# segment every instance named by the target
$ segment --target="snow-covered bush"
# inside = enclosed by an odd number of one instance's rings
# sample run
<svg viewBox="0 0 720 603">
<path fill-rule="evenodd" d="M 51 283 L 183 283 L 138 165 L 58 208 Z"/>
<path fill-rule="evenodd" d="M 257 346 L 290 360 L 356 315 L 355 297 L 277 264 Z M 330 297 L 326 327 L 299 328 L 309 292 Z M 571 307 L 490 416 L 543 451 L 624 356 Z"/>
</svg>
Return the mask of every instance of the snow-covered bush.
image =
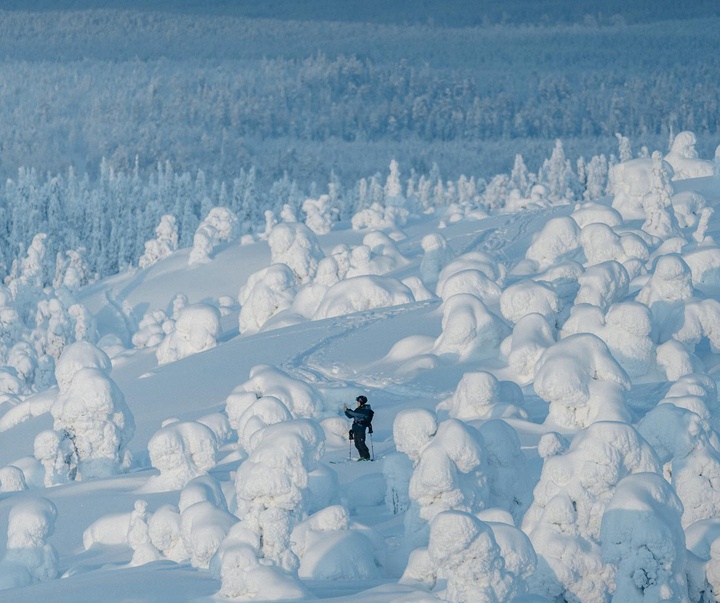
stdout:
<svg viewBox="0 0 720 603">
<path fill-rule="evenodd" d="M 194 235 L 193 246 L 188 261 L 189 265 L 209 262 L 217 246 L 222 242 L 227 242 L 236 239 L 238 235 L 238 221 L 236 216 L 228 209 L 224 207 L 213 207 L 207 216 L 199 225 Z"/>
<path fill-rule="evenodd" d="M 525 258 L 537 263 L 537 269 L 542 270 L 553 265 L 563 258 L 568 257 L 573 257 L 579 246 L 580 229 L 576 221 L 569 217 L 558 217 L 548 221 L 540 232 L 535 236 L 533 241 L 526 251 Z"/>
<path fill-rule="evenodd" d="M 707 212 L 713 210 L 707 206 L 706 199 L 700 194 L 694 191 L 682 191 L 674 194 L 671 199 L 673 209 L 680 228 L 688 228 L 695 227 L 702 218 Z"/>
<path fill-rule="evenodd" d="M 290 307 L 294 300 L 298 283 L 294 272 L 285 264 L 273 264 L 268 267 L 257 272 L 250 276 L 247 282 L 241 289 L 238 299 L 242 307 L 239 318 L 239 328 L 241 333 L 251 333 L 257 331 L 274 315 Z"/>
<path fill-rule="evenodd" d="M 55 376 L 60 392 L 66 390 L 77 373 L 84 368 L 95 368 L 109 375 L 112 369 L 112 364 L 106 353 L 91 343 L 84 341 L 80 341 L 71 345 L 66 348 L 56 364 L 55 371 Z"/>
<path fill-rule="evenodd" d="M 78 343 L 68 349 L 67 355 L 60 358 L 56 375 L 60 387 L 58 397 L 50 411 L 54 421 L 53 429 L 59 434 L 55 441 L 58 445 L 54 456 L 44 447 L 41 460 L 46 467 L 63 463 L 67 466 L 67 475 L 73 479 L 86 479 L 111 475 L 129 467 L 131 459 L 127 446 L 134 433 L 134 419 L 122 393 L 113 380 L 108 376 L 109 360 L 101 350 L 89 344 L 85 345 Z M 68 439 L 70 444 L 69 459 L 67 449 Z M 44 441 L 51 444 L 50 437 Z"/>
<path fill-rule="evenodd" d="M 579 287 L 574 303 L 579 304 L 587 303 L 605 309 L 615 302 L 623 299 L 627 296 L 630 279 L 629 275 L 625 267 L 614 259 L 591 266 L 578 278 Z"/>
<path fill-rule="evenodd" d="M 419 409 L 409 409 L 400 411 L 396 416 L 393 423 L 393 438 L 398 452 L 406 454 L 413 463 L 417 463 L 423 450 L 437 433 L 438 423 L 436 415 L 428 410 L 417 408 Z"/>
<path fill-rule="evenodd" d="M 217 339 L 221 335 L 220 316 L 219 311 L 213 305 L 197 303 L 187 306 L 180 310 L 175 324 L 175 328 L 160 344 L 157 349 L 156 354 L 159 364 L 167 364 L 213 348 L 217 345 Z"/>
<path fill-rule="evenodd" d="M 7 492 L 17 492 L 27 490 L 28 488 L 23 471 L 17 467 L 12 465 L 10 465 L 0 468 L 0 493 Z"/>
<path fill-rule="evenodd" d="M 220 558 L 219 577 L 222 585 L 220 591 L 221 595 L 232 600 L 253 600 L 270 601 L 307 600 L 312 596 L 297 577 L 273 566 L 265 565 L 260 563 L 256 549 L 247 543 L 238 543 L 229 546 L 224 550 Z"/>
<path fill-rule="evenodd" d="M 238 446 L 242 449 L 248 449 L 251 447 L 252 437 L 266 426 L 285 421 L 291 420 L 293 417 L 286 405 L 277 398 L 273 396 L 264 395 L 253 402 L 235 421 L 236 428 L 238 435 Z"/>
<path fill-rule="evenodd" d="M 180 531 L 184 548 L 189 555 L 192 566 L 198 568 L 208 568 L 213 557 L 231 528 L 239 519 L 224 509 L 218 507 L 209 501 L 200 501 L 181 511 L 180 518 Z"/>
<path fill-rule="evenodd" d="M 680 521 L 683 506 L 670 485 L 659 475 L 652 473 L 638 473 L 625 477 L 618 483 L 615 492 L 602 517 L 600 536 L 603 561 L 615 569 L 613 600 L 630 603 L 652 601 L 689 601 L 686 568 L 685 536 Z"/>
<path fill-rule="evenodd" d="M 673 187 L 670 181 L 672 174 L 665 169 L 666 164 L 662 159 L 661 154 L 657 151 L 652 154 L 653 170 L 653 191 L 642 199 L 646 217 L 642 227 L 643 231 L 664 240 L 679 235 L 679 228 L 674 213 L 671 200 L 674 192 Z"/>
<path fill-rule="evenodd" d="M 522 581 L 506 569 L 504 560 L 491 528 L 472 514 L 457 510 L 439 513 L 431 523 L 429 543 L 427 548 L 428 556 L 435 570 L 437 577 L 446 581 L 445 600 L 457 603 L 468 601 L 483 603 L 497 603 L 512 600 L 525 591 Z"/>
<path fill-rule="evenodd" d="M 153 347 L 159 345 L 163 340 L 174 328 L 174 323 L 168 319 L 168 318 L 163 310 L 147 310 L 138 325 L 138 330 L 132 337 L 133 346 L 137 348 Z"/>
<path fill-rule="evenodd" d="M 315 277 L 319 261 L 324 257 L 315 233 L 302 223 L 283 223 L 274 227 L 268 238 L 271 254 L 271 263 L 276 264 L 285 264 L 293 271 L 299 283 L 303 284 L 308 282 Z"/>
<path fill-rule="evenodd" d="M 238 468 L 235 480 L 238 508 L 236 513 L 248 530 L 255 535 L 260 546 L 259 554 L 269 563 L 276 565 L 290 572 L 295 572 L 299 565 L 299 560 L 291 548 L 290 532 L 303 517 L 305 511 L 303 503 L 307 495 L 309 475 L 315 468 L 324 451 L 324 432 L 317 422 L 305 418 L 271 425 L 262 430 L 249 456 Z"/>
<path fill-rule="evenodd" d="M 500 297 L 500 309 L 504 318 L 512 323 L 517 323 L 522 317 L 533 313 L 542 315 L 550 325 L 556 324 L 561 307 L 560 301 L 556 292 L 548 285 L 529 279 L 525 279 L 505 288 Z"/>
<path fill-rule="evenodd" d="M 441 404 L 438 409 L 447 409 L 450 417 L 466 421 L 478 419 L 486 419 L 506 417 L 517 417 L 526 418 L 526 413 L 521 408 L 524 402 L 522 391 L 515 383 L 507 381 L 499 381 L 493 374 L 483 371 L 465 373 L 459 383 L 452 397 Z"/>
<path fill-rule="evenodd" d="M 576 222 L 580 229 L 592 223 L 601 223 L 605 224 L 613 229 L 623 224 L 623 219 L 618 211 L 601 203 L 593 202 L 589 202 L 577 205 L 570 217 Z"/>
<path fill-rule="evenodd" d="M 291 414 L 293 418 L 309 418 L 317 416 L 323 408 L 323 399 L 320 393 L 308 383 L 293 377 L 273 366 L 267 365 L 258 365 L 251 369 L 248 380 L 234 389 L 226 400 L 226 412 L 234 429 L 240 430 L 255 413 L 254 410 L 243 419 L 244 414 L 252 406 L 264 397 L 269 397 L 280 401 Z M 283 411 L 273 403 L 272 408 L 273 414 Z"/>
<path fill-rule="evenodd" d="M 533 379 L 537 362 L 545 351 L 554 344 L 557 336 L 556 328 L 552 326 L 541 314 L 526 314 L 513 327 L 512 335 L 504 340 L 501 346 L 501 351 L 507 358 L 508 365 L 512 368 L 517 379 L 523 383 L 528 383 Z"/>
<path fill-rule="evenodd" d="M 47 581 L 56 578 L 58 573 L 58 557 L 55 549 L 46 539 L 53 534 L 57 513 L 55 505 L 49 500 L 42 498 L 26 498 L 14 505 L 8 514 L 7 550 L 0 564 L 0 590 L 24 587 L 34 583 Z"/>
<path fill-rule="evenodd" d="M 502 320 L 494 314 L 475 296 L 468 294 L 457 294 L 446 300 L 442 306 L 443 313 L 442 326 L 443 332 L 435 341 L 433 351 L 436 355 L 454 358 L 462 362 L 494 354 L 500 342 L 509 333 L 509 329 Z"/>
<path fill-rule="evenodd" d="M 714 175 L 714 169 L 713 162 L 699 159 L 695 146 L 697 140 L 695 134 L 689 131 L 683 131 L 676 135 L 674 139 L 669 152 L 665 155 L 664 160 L 672 166 L 674 173 L 673 180 L 680 180 L 690 178 L 695 178 L 708 177 Z"/>
<path fill-rule="evenodd" d="M 482 437 L 476 429 L 456 419 L 449 419 L 438 426 L 437 431 L 428 444 L 421 450 L 410 481 L 409 492 L 411 504 L 405 519 L 406 544 L 411 548 L 426 545 L 428 536 L 428 525 L 438 513 L 447 510 L 461 510 L 474 513 L 485 507 L 489 499 L 487 458 Z"/>
<path fill-rule="evenodd" d="M 302 205 L 302 210 L 306 215 L 305 223 L 310 230 L 316 234 L 321 235 L 329 233 L 331 231 L 333 223 L 337 218 L 337 211 L 332 205 L 329 195 L 322 195 L 317 199 L 306 199 Z"/>
<path fill-rule="evenodd" d="M 457 257 L 443 268 L 438 277 L 436 291 L 440 291 L 444 288 L 444 283 L 455 274 L 465 270 L 478 270 L 495 283 L 500 284 L 505 275 L 506 270 L 504 265 L 499 264 L 493 257 L 486 253 L 481 251 L 474 251 L 463 254 Z"/>
<path fill-rule="evenodd" d="M 515 522 L 519 522 L 532 501 L 532 481 L 528 467 L 528 462 L 522 451 L 520 439 L 514 428 L 504 421 L 495 419 L 486 422 L 479 426 L 479 431 L 483 439 L 488 466 L 490 499 L 487 506 L 503 509 L 509 512 Z"/>
<path fill-rule="evenodd" d="M 362 209 L 352 216 L 351 220 L 352 230 L 359 230 L 367 229 L 376 230 L 393 230 L 400 226 L 404 225 L 407 219 L 408 211 L 402 207 L 392 206 L 383 206 L 378 203 L 374 203 L 369 207 Z"/>
<path fill-rule="evenodd" d="M 602 223 L 592 223 L 583 228 L 580 234 L 580 244 L 587 260 L 587 265 L 591 266 L 613 260 L 625 265 L 629 272 L 635 272 L 626 266 L 634 260 L 646 261 L 649 257 L 649 252 L 647 246 L 642 239 L 633 233 L 626 233 L 619 235 L 610 227 Z"/>
<path fill-rule="evenodd" d="M 156 238 L 146 242 L 144 254 L 139 258 L 139 268 L 145 268 L 168 256 L 178 249 L 178 232 L 177 221 L 174 216 L 166 214 L 161 217 L 160 222 L 155 230 Z"/>
<path fill-rule="evenodd" d="M 529 536 L 538 555 L 538 569 L 528 580 L 531 592 L 544 595 L 552 600 L 561 595 L 569 601 L 605 602 L 612 588 L 612 569 L 603 563 L 600 542 L 600 532 L 603 515 L 615 492 L 617 485 L 625 476 L 637 473 L 661 473 L 661 464 L 652 448 L 629 424 L 612 422 L 597 422 L 575 436 L 567 452 L 545 458 L 540 479 L 534 490 L 534 499 L 523 519 L 522 529 Z"/>
<path fill-rule="evenodd" d="M 162 559 L 161 553 L 152 543 L 149 533 L 147 505 L 147 501 L 139 499 L 135 502 L 133 510 L 130 517 L 127 533 L 127 540 L 128 546 L 133 550 L 133 554 L 130 564 L 132 566 L 138 566 Z"/>
<path fill-rule="evenodd" d="M 338 282 L 327 291 L 313 318 L 318 320 L 340 316 L 357 312 L 406 304 L 415 301 L 409 288 L 396 279 L 389 277 L 367 275 L 355 277 Z"/>
<path fill-rule="evenodd" d="M 496 305 L 500 298 L 502 291 L 499 285 L 489 278 L 482 272 L 476 269 L 466 269 L 452 274 L 442 282 L 442 286 L 437 286 L 437 293 L 444 301 L 457 294 L 464 293 L 473 295 L 487 305 Z"/>
<path fill-rule="evenodd" d="M 422 238 L 421 245 L 424 253 L 420 265 L 420 274 L 423 282 L 426 286 L 431 287 L 436 284 L 441 271 L 451 262 L 454 257 L 454 253 L 448 245 L 446 238 L 441 233 L 431 233 Z"/>
<path fill-rule="evenodd" d="M 536 365 L 534 385 L 535 392 L 550 404 L 547 423 L 570 429 L 583 428 L 598 420 L 630 421 L 630 417 L 625 404 L 625 391 L 630 389 L 630 380 L 627 374 L 612 356 L 606 344 L 597 336 L 590 334 L 576 334 L 561 340 L 544 353 Z"/>
<path fill-rule="evenodd" d="M 653 169 L 653 161 L 649 158 L 638 158 L 616 164 L 610 169 L 610 179 L 613 188 L 612 192 L 614 196 L 611 206 L 620 213 L 624 220 L 646 219 L 644 204 L 645 197 L 654 194 Z M 664 168 L 671 176 L 673 172 L 671 165 L 666 163 Z"/>
<path fill-rule="evenodd" d="M 380 562 L 373 547 L 373 543 L 359 526 L 350 521 L 348 510 L 340 505 L 333 505 L 325 508 L 312 515 L 294 528 L 291 535 L 292 549 L 300 561 L 298 573 L 301 578 L 315 580 L 371 580 L 380 577 L 379 568 Z"/>
<path fill-rule="evenodd" d="M 216 437 L 210 428 L 200 423 L 189 421 L 170 423 L 159 430 L 151 437 L 148 443 L 148 451 L 152 466 L 160 471 L 160 475 L 153 480 L 153 490 L 173 490 L 183 488 L 191 479 L 205 474 L 215 466 L 217 449 Z"/>
<path fill-rule="evenodd" d="M 148 527 L 151 544 L 168 559 L 179 563 L 185 561 L 189 558 L 189 554 L 186 549 L 182 538 L 181 527 L 181 518 L 177 508 L 170 505 L 163 505 L 157 509 L 148 520 Z"/>
</svg>

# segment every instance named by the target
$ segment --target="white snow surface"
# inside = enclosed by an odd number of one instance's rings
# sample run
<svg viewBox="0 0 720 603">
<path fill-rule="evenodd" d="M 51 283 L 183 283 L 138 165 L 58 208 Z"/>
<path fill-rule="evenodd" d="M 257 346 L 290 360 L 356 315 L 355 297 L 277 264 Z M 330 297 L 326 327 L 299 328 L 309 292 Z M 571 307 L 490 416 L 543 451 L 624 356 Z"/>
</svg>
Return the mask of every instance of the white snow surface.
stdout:
<svg viewBox="0 0 720 603">
<path fill-rule="evenodd" d="M 211 211 L 196 240 L 195 249 L 175 249 L 171 220 L 164 219 L 142 265 L 74 292 L 96 325 L 102 348 L 86 341 L 58 346 L 55 385 L 30 393 L 26 375 L 43 370 L 53 384 L 52 363 L 33 356 L 34 341 L 23 341 L 0 370 L 0 587 L 2 600 L 76 602 L 78 591 L 90 601 L 711 601 L 710 589 L 720 586 L 720 406 L 716 397 L 720 350 L 720 219 L 711 210 L 720 199 L 720 184 L 679 134 L 669 156 L 636 158 L 614 166 L 611 195 L 581 205 L 552 205 L 550 195 L 518 212 L 490 215 L 463 209 L 408 214 L 394 177 L 387 184 L 393 202 L 340 223 L 328 197 L 304 204 L 305 222 L 275 222 L 267 215 L 268 233 L 238 241 L 240 225 L 227 212 Z M 357 463 L 343 406 L 354 409 L 358 395 L 366 396 L 374 412 L 372 437 L 366 438 L 375 462 Z M 2 309 L 12 311 L 10 287 Z"/>
</svg>

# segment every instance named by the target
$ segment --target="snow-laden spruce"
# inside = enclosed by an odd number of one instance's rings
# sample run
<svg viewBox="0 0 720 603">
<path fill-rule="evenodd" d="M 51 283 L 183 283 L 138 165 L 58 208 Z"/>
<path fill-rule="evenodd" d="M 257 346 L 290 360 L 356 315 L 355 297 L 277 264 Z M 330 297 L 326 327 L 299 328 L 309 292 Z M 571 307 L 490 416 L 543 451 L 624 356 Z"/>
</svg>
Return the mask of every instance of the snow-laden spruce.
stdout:
<svg viewBox="0 0 720 603">
<path fill-rule="evenodd" d="M 111 363 L 106 354 L 88 342 L 79 342 L 68 347 L 58 363 L 56 378 L 59 385 L 58 396 L 50 411 L 54 420 L 53 431 L 40 432 L 35 441 L 35 456 L 45 467 L 45 482 L 47 486 L 77 479 L 88 479 L 112 475 L 129 467 L 131 460 L 128 444 L 134 433 L 134 418 L 125 401 L 124 395 L 109 375 Z"/>
<path fill-rule="evenodd" d="M 180 360 L 194 354 L 214 348 L 222 332 L 220 321 L 220 314 L 216 307 L 209 304 L 197 303 L 181 308 L 174 323 L 174 330 L 163 339 L 156 351 L 156 356 L 160 365 Z"/>
<path fill-rule="evenodd" d="M 52 502 L 44 498 L 34 497 L 20 500 L 12 507 L 8 516 L 7 540 L 6 551 L 0 563 L 0 590 L 14 589 L 27 586 L 34 583 L 43 582 L 56 578 L 58 574 L 58 554 L 54 547 L 46 541 L 54 532 L 57 510 Z"/>
</svg>

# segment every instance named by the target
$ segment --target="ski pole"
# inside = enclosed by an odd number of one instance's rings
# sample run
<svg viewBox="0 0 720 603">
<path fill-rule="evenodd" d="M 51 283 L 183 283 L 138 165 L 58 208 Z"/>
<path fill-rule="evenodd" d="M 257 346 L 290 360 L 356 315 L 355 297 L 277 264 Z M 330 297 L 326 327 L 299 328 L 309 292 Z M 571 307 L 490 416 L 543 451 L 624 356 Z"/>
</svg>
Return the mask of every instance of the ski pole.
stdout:
<svg viewBox="0 0 720 603">
<path fill-rule="evenodd" d="M 349 446 L 348 457 L 348 461 L 351 461 L 352 459 L 352 439 L 349 438 Z"/>
<path fill-rule="evenodd" d="M 374 461 L 375 460 L 374 451 L 374 445 L 372 432 L 368 435 L 370 435 L 371 447 L 372 460 Z"/>
</svg>

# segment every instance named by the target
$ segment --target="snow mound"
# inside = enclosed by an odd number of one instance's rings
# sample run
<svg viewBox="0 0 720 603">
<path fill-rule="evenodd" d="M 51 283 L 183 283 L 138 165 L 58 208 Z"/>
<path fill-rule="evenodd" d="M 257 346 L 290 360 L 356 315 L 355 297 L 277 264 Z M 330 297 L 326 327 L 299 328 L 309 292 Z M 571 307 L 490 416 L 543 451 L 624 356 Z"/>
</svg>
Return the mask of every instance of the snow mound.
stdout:
<svg viewBox="0 0 720 603">
<path fill-rule="evenodd" d="M 220 314 L 216 307 L 206 304 L 194 304 L 182 308 L 175 323 L 175 329 L 162 342 L 157 349 L 156 354 L 159 364 L 167 364 L 213 348 L 217 345 L 217 339 L 221 335 Z"/>
<path fill-rule="evenodd" d="M 349 278 L 336 284 L 328 290 L 313 317 L 316 320 L 341 316 L 357 312 L 407 304 L 415 301 L 410 289 L 394 278 L 368 275 Z"/>
<path fill-rule="evenodd" d="M 251 275 L 240 291 L 238 299 L 242 307 L 239 317 L 239 328 L 241 333 L 252 333 L 257 331 L 274 315 L 290 307 L 296 295 L 297 281 L 295 274 L 286 264 L 273 264 Z"/>
<path fill-rule="evenodd" d="M 465 373 L 458 385 L 452 398 L 440 404 L 442 409 L 447 409 L 450 417 L 466 421 L 478 419 L 486 419 L 508 417 L 514 417 L 526 418 L 526 413 L 521 408 L 524 402 L 522 391 L 515 383 L 507 381 L 498 381 L 496 377 L 490 373 L 483 371 Z"/>
<path fill-rule="evenodd" d="M 149 486 L 153 490 L 173 490 L 182 488 L 192 479 L 205 474 L 216 465 L 217 442 L 214 433 L 206 426 L 200 423 L 188 421 L 170 423 L 156 432 L 148 442 L 148 450 L 152 466 L 160 471 L 160 476 L 156 477 Z"/>
<path fill-rule="evenodd" d="M 303 284 L 308 282 L 314 278 L 317 271 L 319 261 L 323 258 L 324 254 L 315 235 L 312 230 L 303 224 L 297 223 L 284 223 L 276 225 L 271 231 L 268 241 L 271 251 L 271 264 L 285 264 L 292 270 L 299 283 Z"/>
</svg>

